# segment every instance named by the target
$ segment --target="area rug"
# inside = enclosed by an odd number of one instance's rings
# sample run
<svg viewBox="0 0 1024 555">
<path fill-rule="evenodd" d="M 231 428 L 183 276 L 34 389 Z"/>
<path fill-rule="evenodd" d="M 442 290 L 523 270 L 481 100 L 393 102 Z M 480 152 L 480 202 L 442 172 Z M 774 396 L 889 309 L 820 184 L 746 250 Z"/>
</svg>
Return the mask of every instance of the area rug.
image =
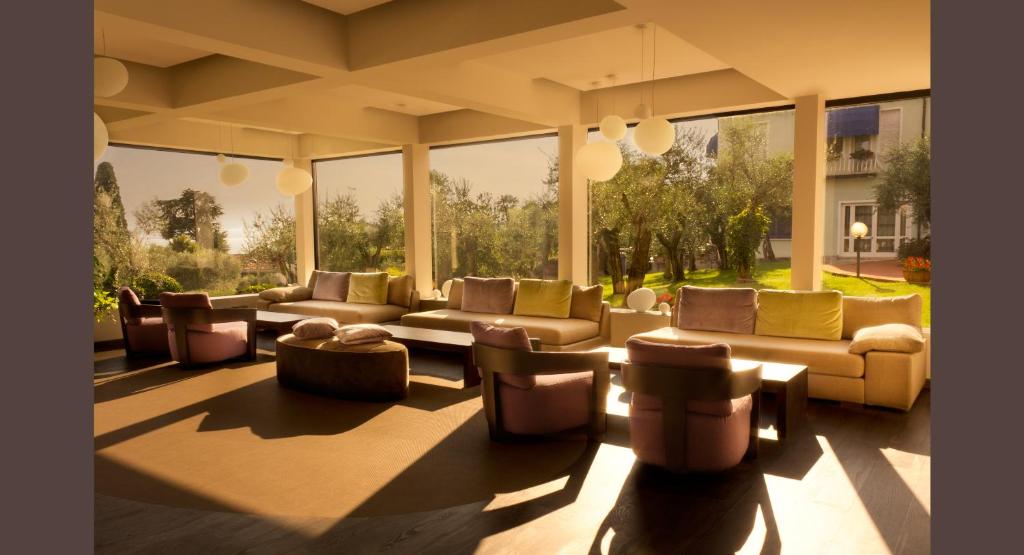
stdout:
<svg viewBox="0 0 1024 555">
<path fill-rule="evenodd" d="M 429 375 L 413 375 L 410 396 L 398 403 L 369 403 L 339 400 L 282 389 L 276 382 L 273 361 L 193 372 L 167 366 L 95 385 L 95 485 L 96 493 L 163 505 L 273 515 L 333 517 L 390 515 L 438 509 L 493 499 L 498 494 L 520 490 L 563 478 L 585 450 L 585 441 L 547 441 L 500 445 L 489 440 L 478 388 L 463 390 L 460 382 Z"/>
</svg>

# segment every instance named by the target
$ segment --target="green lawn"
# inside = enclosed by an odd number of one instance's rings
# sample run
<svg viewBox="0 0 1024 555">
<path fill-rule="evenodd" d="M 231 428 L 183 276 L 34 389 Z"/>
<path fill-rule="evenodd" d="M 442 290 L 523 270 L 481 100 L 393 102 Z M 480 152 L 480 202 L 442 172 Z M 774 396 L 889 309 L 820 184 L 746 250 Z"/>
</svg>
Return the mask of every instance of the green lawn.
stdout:
<svg viewBox="0 0 1024 555">
<path fill-rule="evenodd" d="M 716 269 L 701 270 L 687 274 L 687 280 L 671 282 L 665 280 L 662 272 L 648 273 L 643 284 L 652 289 L 659 295 L 666 292 L 674 295 L 677 289 L 684 284 L 707 287 L 727 287 L 734 286 L 773 289 L 786 289 L 790 287 L 791 275 L 789 260 L 769 263 L 759 263 L 754 276 L 754 282 L 737 284 L 735 271 L 720 271 Z M 862 296 L 892 296 L 919 293 L 923 299 L 923 326 L 930 327 L 930 286 L 915 285 L 902 282 L 886 282 L 861 278 L 838 276 L 823 272 L 823 288 L 837 290 L 847 295 Z M 611 302 L 613 306 L 623 306 L 623 295 L 613 295 L 609 277 L 602 277 L 600 282 L 605 288 L 605 299 Z"/>
</svg>

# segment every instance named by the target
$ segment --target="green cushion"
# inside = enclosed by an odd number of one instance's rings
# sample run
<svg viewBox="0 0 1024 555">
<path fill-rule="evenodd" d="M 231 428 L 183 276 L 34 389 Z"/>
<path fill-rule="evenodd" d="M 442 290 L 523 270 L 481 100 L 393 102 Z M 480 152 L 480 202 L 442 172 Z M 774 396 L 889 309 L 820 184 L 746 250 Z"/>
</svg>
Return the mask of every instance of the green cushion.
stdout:
<svg viewBox="0 0 1024 555">
<path fill-rule="evenodd" d="M 388 286 L 389 278 L 387 272 L 367 273 L 357 273 L 353 272 L 350 276 L 348 295 L 346 301 L 350 303 L 371 304 L 377 304 L 382 305 L 387 303 Z"/>
<path fill-rule="evenodd" d="M 548 317 L 555 318 L 568 318 L 570 313 L 572 294 L 572 282 L 568 280 L 555 280 L 521 279 L 519 283 L 513 312 L 515 315 Z"/>
<path fill-rule="evenodd" d="M 780 291 L 760 290 L 757 299 L 758 304 L 755 328 L 755 334 L 759 335 L 828 340 L 841 340 L 843 327 L 842 294 L 838 291 Z"/>
</svg>

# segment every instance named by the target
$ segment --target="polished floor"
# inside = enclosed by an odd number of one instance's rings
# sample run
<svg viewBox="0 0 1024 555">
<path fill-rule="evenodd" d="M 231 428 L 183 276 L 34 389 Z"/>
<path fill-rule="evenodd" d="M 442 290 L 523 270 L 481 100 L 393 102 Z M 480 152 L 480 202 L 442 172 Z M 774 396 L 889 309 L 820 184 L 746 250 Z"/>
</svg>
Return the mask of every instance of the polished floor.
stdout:
<svg viewBox="0 0 1024 555">
<path fill-rule="evenodd" d="M 927 389 L 909 414 L 811 401 L 807 425 L 782 443 L 775 440 L 768 401 L 760 457 L 721 475 L 674 477 L 636 463 L 628 446 L 622 389 L 614 385 L 610 398 L 610 432 L 605 442 L 594 446 L 572 441 L 498 445 L 488 441 L 477 389 L 461 390 L 458 361 L 414 354 L 411 397 L 395 404 L 360 404 L 280 390 L 273 378 L 273 352 L 261 349 L 260 361 L 184 372 L 170 363 L 127 364 L 120 351 L 97 353 L 95 367 L 96 551 L 101 553 L 160 552 L 207 553 L 263 552 L 404 553 L 921 553 L 930 552 L 930 409 Z"/>
</svg>

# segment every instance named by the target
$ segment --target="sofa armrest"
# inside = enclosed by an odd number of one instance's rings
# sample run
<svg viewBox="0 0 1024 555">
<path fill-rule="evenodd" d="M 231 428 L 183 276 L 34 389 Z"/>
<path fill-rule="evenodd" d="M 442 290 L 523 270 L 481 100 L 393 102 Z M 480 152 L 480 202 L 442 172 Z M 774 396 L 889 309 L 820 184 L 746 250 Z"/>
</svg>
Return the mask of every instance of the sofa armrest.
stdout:
<svg viewBox="0 0 1024 555">
<path fill-rule="evenodd" d="M 894 408 L 906 411 L 910 409 L 924 385 L 927 357 L 923 350 L 915 353 L 906 353 L 870 351 L 865 354 L 865 367 L 864 380 L 865 384 L 864 397 L 864 404 Z"/>
<path fill-rule="evenodd" d="M 419 312 L 420 306 L 420 295 L 419 291 L 414 288 L 411 293 L 410 298 L 408 309 L 409 312 Z"/>
<path fill-rule="evenodd" d="M 601 314 L 599 322 L 599 334 L 606 342 L 610 341 L 611 335 L 611 306 L 609 302 L 605 301 L 602 303 Z"/>
</svg>

